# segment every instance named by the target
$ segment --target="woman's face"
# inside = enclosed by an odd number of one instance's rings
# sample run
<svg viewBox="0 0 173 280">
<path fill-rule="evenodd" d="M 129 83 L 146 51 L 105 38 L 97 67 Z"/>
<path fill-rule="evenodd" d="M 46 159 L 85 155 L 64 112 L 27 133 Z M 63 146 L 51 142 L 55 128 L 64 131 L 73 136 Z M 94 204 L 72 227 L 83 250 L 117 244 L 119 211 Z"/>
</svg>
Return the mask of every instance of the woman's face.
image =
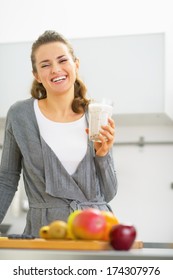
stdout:
<svg viewBox="0 0 173 280">
<path fill-rule="evenodd" d="M 37 73 L 33 73 L 35 77 L 38 82 L 43 84 L 47 92 L 47 96 L 50 93 L 58 94 L 62 94 L 68 92 L 72 90 L 74 93 L 74 85 L 76 78 L 76 73 L 78 69 L 79 65 L 79 60 L 74 61 L 66 45 L 60 42 L 53 42 L 49 43 L 43 45 L 38 48 L 35 54 L 36 65 Z"/>
</svg>

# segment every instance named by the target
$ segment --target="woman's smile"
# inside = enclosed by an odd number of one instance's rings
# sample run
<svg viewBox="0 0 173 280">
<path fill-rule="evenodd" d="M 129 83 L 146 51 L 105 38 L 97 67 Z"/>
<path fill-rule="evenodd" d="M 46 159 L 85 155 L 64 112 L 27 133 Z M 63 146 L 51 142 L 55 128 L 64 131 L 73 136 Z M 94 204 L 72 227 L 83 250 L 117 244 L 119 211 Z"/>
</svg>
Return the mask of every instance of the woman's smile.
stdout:
<svg viewBox="0 0 173 280">
<path fill-rule="evenodd" d="M 67 75 L 61 75 L 63 76 L 58 76 L 51 79 L 51 82 L 55 83 L 59 83 L 58 84 L 64 81 L 65 79 L 66 81 Z"/>
</svg>

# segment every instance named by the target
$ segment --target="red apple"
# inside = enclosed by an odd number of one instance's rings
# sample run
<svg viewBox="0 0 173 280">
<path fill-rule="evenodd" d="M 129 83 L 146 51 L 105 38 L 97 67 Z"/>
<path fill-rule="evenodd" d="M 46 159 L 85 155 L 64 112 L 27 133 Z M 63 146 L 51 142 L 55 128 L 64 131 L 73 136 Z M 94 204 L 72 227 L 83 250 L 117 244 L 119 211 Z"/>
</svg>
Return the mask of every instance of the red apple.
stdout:
<svg viewBox="0 0 173 280">
<path fill-rule="evenodd" d="M 96 240 L 100 240 L 103 238 L 106 226 L 106 221 L 100 210 L 92 208 L 88 208 L 88 209 L 83 210 L 74 218 L 72 226 L 72 231 L 76 238 L 79 239 Z"/>
<path fill-rule="evenodd" d="M 129 250 L 131 247 L 136 237 L 136 230 L 134 226 L 133 225 L 129 225 L 119 224 L 117 225 L 112 227 L 111 231 L 110 232 L 110 243 L 115 250 Z"/>
</svg>

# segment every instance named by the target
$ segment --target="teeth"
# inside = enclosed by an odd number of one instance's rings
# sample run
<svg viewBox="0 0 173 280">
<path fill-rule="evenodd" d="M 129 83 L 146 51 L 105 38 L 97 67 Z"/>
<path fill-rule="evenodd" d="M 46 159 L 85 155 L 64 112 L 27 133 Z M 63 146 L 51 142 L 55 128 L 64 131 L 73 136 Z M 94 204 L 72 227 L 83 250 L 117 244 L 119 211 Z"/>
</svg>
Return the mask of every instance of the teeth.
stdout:
<svg viewBox="0 0 173 280">
<path fill-rule="evenodd" d="M 62 77 L 58 77 L 52 80 L 53 82 L 57 82 L 63 80 L 67 79 L 66 78 L 65 76 L 60 76 Z"/>
</svg>

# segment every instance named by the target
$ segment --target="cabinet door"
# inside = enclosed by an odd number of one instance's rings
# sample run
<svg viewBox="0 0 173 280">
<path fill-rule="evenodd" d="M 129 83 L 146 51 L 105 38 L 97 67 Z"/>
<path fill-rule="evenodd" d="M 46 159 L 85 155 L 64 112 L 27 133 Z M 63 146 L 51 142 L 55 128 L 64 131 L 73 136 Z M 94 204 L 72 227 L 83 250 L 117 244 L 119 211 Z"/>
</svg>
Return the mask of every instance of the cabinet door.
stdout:
<svg viewBox="0 0 173 280">
<path fill-rule="evenodd" d="M 164 111 L 164 36 L 163 32 L 158 34 L 153 34 L 133 35 L 95 38 L 87 38 L 71 40 L 76 51 L 76 55 L 80 58 L 80 73 L 88 88 L 88 92 L 89 96 L 96 98 L 104 97 L 112 99 L 114 103 L 114 113 L 118 114 L 139 113 L 156 113 Z"/>
<path fill-rule="evenodd" d="M 164 101 L 165 97 L 164 90 L 164 33 L 156 33 L 158 34 L 129 35 L 119 36 L 103 37 L 72 39 L 70 40 L 74 48 L 76 55 L 80 60 L 80 74 L 88 89 L 88 97 L 98 99 L 105 97 L 113 100 L 114 106 L 114 114 L 162 113 L 164 110 Z M 1 63 L 0 72 L 0 90 L 1 94 L 0 117 L 4 117 L 8 109 L 15 101 L 29 97 L 32 80 L 33 79 L 30 59 L 31 47 L 31 41 L 24 43 L 18 43 L 0 44 L 0 59 Z"/>
</svg>

